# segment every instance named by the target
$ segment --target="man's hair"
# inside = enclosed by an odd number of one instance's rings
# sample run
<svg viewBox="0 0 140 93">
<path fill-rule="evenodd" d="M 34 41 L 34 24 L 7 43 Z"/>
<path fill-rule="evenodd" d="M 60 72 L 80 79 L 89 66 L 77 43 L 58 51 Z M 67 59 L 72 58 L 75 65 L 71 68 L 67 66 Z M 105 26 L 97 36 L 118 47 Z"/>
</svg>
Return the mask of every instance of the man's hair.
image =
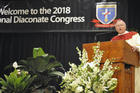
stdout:
<svg viewBox="0 0 140 93">
<path fill-rule="evenodd" d="M 119 22 L 123 22 L 126 26 L 126 23 L 122 20 L 120 19 L 116 21 L 115 25 Z"/>
</svg>

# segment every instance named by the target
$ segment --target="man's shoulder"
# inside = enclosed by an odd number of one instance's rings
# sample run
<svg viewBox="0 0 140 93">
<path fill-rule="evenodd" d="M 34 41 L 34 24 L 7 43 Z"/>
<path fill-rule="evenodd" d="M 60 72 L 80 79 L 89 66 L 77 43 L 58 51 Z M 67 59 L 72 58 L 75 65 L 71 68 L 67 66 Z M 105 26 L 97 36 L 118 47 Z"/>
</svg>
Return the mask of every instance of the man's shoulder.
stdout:
<svg viewBox="0 0 140 93">
<path fill-rule="evenodd" d="M 131 32 L 127 33 L 133 35 L 138 34 L 138 33 L 134 31 L 129 31 Z"/>
<path fill-rule="evenodd" d="M 138 34 L 138 33 L 134 31 L 131 31 L 127 33 L 126 34 L 114 36 L 111 40 L 111 41 L 116 40 L 126 40 L 131 39 L 134 35 Z"/>
</svg>

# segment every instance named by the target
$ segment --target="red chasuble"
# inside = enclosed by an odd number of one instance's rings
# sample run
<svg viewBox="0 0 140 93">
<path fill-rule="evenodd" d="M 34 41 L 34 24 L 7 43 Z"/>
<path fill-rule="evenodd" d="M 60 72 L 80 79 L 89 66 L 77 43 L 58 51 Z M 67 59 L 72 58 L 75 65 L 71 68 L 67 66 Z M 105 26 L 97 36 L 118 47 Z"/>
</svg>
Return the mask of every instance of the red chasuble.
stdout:
<svg viewBox="0 0 140 93">
<path fill-rule="evenodd" d="M 125 34 L 121 35 L 114 36 L 111 40 L 111 41 L 116 40 L 127 40 L 131 39 L 133 35 L 137 34 L 137 32 L 132 32 L 134 31 L 130 32 L 129 32 Z"/>
<path fill-rule="evenodd" d="M 111 41 L 118 40 L 124 40 L 129 44 L 132 46 L 136 46 L 139 50 L 138 50 L 140 54 L 140 37 L 138 33 L 136 32 L 132 32 L 134 31 L 130 32 L 120 35 L 114 36 L 111 40 Z M 136 67 L 135 70 L 135 93 L 140 93 L 140 67 Z"/>
</svg>

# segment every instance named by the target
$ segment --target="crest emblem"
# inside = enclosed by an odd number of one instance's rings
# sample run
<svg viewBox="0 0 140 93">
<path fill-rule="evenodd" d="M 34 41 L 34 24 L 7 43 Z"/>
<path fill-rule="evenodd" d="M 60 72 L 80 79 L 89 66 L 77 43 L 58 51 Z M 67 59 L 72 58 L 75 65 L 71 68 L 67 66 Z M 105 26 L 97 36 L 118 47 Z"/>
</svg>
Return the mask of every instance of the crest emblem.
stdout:
<svg viewBox="0 0 140 93">
<path fill-rule="evenodd" d="M 112 22 L 116 17 L 117 13 L 117 7 L 116 2 L 100 2 L 102 3 L 97 3 L 96 8 L 96 16 L 99 21 L 103 24 L 108 24 Z"/>
</svg>

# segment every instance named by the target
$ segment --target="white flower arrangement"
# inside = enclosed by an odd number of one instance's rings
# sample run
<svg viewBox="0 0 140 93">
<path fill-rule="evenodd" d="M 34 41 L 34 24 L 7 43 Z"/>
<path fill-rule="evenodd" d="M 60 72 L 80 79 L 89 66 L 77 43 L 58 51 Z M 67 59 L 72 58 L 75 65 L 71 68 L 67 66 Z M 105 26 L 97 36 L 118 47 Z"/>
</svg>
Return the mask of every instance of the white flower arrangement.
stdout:
<svg viewBox="0 0 140 93">
<path fill-rule="evenodd" d="M 117 67 L 113 68 L 112 65 L 112 63 L 107 59 L 102 68 L 102 70 L 100 66 L 101 59 L 103 55 L 103 51 L 102 51 L 98 48 L 100 48 L 100 42 L 98 45 L 93 47 L 94 54 L 93 60 L 92 62 L 88 62 L 88 56 L 86 51 L 84 48 L 82 52 L 78 49 L 80 48 L 76 48 L 78 52 L 79 56 L 79 60 L 81 61 L 81 64 L 77 66 L 76 64 L 72 63 L 70 65 L 71 67 L 69 71 L 67 73 L 66 71 L 62 81 L 61 85 L 62 89 L 59 93 L 110 93 L 116 88 L 117 84 L 117 78 L 114 78 L 112 77 L 116 68 Z"/>
</svg>

